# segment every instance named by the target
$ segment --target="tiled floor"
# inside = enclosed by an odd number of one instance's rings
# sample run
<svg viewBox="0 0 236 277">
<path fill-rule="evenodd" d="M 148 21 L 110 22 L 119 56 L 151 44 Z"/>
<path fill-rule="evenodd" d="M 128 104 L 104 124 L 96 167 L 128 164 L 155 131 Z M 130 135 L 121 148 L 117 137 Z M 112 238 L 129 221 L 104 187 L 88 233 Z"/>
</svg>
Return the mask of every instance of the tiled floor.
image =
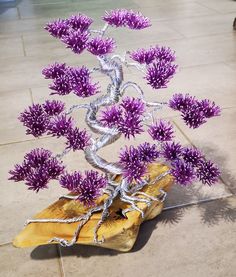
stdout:
<svg viewBox="0 0 236 277">
<path fill-rule="evenodd" d="M 1 210 L 0 233 L 0 276 L 99 276 L 135 276 L 152 277 L 157 276 L 200 277 L 234 277 L 236 270 L 236 235 L 236 157 L 236 33 L 232 28 L 233 20 L 236 16 L 236 2 L 231 0 L 102 0 L 18 0 L 15 5 L 9 2 L 0 5 L 0 177 L 0 206 Z M 211 188 L 196 184 L 188 189 L 176 187 L 169 193 L 164 212 L 157 218 L 143 225 L 133 251 L 124 254 L 95 247 L 78 246 L 67 249 L 50 246 L 25 249 L 14 249 L 10 242 L 23 226 L 24 221 L 56 199 L 64 191 L 57 186 L 52 184 L 51 188 L 37 195 L 28 190 L 22 185 L 7 181 L 8 171 L 16 161 L 20 161 L 25 153 L 36 146 L 42 146 L 60 152 L 63 146 L 54 139 L 49 138 L 35 139 L 25 136 L 24 130 L 17 120 L 20 111 L 32 102 L 43 102 L 48 96 L 47 82 L 41 77 L 41 69 L 53 61 L 67 62 L 71 64 L 85 64 L 92 67 L 95 59 L 88 55 L 82 55 L 77 59 L 57 41 L 52 39 L 43 29 L 43 25 L 51 18 L 68 16 L 78 11 L 88 14 L 95 19 L 95 26 L 102 27 L 99 17 L 107 10 L 119 7 L 130 8 L 141 11 L 152 19 L 153 27 L 139 32 L 118 30 L 108 31 L 117 41 L 121 52 L 125 49 L 132 49 L 157 43 L 171 47 L 176 51 L 179 71 L 166 90 L 155 94 L 147 87 L 146 94 L 150 100 L 160 99 L 167 100 L 172 93 L 181 91 L 193 94 L 200 98 L 209 97 L 222 107 L 222 117 L 212 120 L 194 132 L 186 128 L 177 114 L 167 109 L 160 113 L 160 117 L 167 117 L 174 122 L 177 133 L 177 139 L 184 144 L 191 144 L 199 147 L 220 165 L 222 170 L 222 178 L 216 186 Z M 69 155 L 66 159 L 72 169 L 86 169 L 87 165 L 84 159 L 76 155 Z M 100 154 L 109 159 L 114 147 L 118 149 L 127 142 L 120 140 L 116 144 L 103 149 Z M 142 83 L 141 76 L 130 70 L 125 78 Z M 77 99 L 70 95 L 65 101 L 68 106 Z M 108 83 L 104 77 L 98 76 L 98 80 L 104 86 Z M 139 137 L 135 143 L 149 139 L 144 135 Z M 84 118 L 81 111 L 77 118 Z"/>
</svg>

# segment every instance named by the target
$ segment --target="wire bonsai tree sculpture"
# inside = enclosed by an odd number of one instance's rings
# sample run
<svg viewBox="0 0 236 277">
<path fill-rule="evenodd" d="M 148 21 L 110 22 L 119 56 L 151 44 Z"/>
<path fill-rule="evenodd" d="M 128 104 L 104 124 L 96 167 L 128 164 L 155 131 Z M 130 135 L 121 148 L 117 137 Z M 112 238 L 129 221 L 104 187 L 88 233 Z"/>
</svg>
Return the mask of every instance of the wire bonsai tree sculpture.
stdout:
<svg viewBox="0 0 236 277">
<path fill-rule="evenodd" d="M 136 210 L 144 217 L 143 211 L 138 207 L 137 203 L 142 202 L 149 205 L 154 201 L 164 201 L 166 195 L 165 191 L 160 191 L 160 196 L 155 198 L 141 191 L 144 186 L 151 185 L 167 175 L 173 176 L 175 182 L 187 187 L 197 179 L 204 184 L 211 185 L 217 182 L 220 172 L 218 167 L 208 160 L 204 156 L 199 150 L 193 147 L 184 147 L 178 142 L 174 141 L 174 128 L 170 122 L 157 117 L 156 112 L 167 105 L 174 110 L 179 111 L 184 122 L 191 128 L 196 128 L 203 124 L 210 118 L 220 115 L 220 108 L 208 99 L 199 100 L 189 94 L 175 93 L 168 103 L 146 101 L 143 90 L 137 83 L 130 81 L 124 82 L 123 73 L 123 67 L 133 67 L 140 71 L 149 86 L 156 90 L 165 88 L 176 72 L 175 55 L 171 48 L 155 45 L 147 49 L 141 48 L 134 51 L 127 51 L 124 56 L 113 54 L 115 47 L 114 38 L 104 37 L 108 27 L 124 27 L 135 30 L 139 30 L 151 26 L 150 20 L 139 12 L 135 12 L 131 10 L 118 9 L 106 12 L 102 19 L 106 22 L 102 30 L 94 30 L 90 28 L 93 20 L 84 14 L 73 15 L 67 19 L 58 19 L 48 23 L 45 28 L 52 36 L 60 40 L 77 55 L 87 51 L 94 55 L 98 62 L 98 66 L 91 69 L 84 66 L 74 67 L 61 63 L 55 63 L 43 69 L 42 73 L 46 79 L 53 80 L 49 87 L 53 94 L 64 96 L 73 93 L 79 97 L 86 98 L 99 93 L 99 84 L 92 80 L 93 73 L 98 71 L 107 76 L 110 80 L 106 93 L 89 103 L 85 104 L 75 104 L 66 111 L 64 102 L 56 100 L 47 100 L 42 104 L 33 104 L 20 114 L 19 119 L 26 128 L 26 134 L 38 137 L 46 134 L 58 138 L 65 138 L 65 150 L 60 154 L 55 155 L 47 149 L 37 148 L 26 154 L 22 163 L 15 165 L 14 169 L 10 171 L 10 180 L 17 181 L 24 181 L 29 189 L 37 192 L 48 187 L 50 180 L 57 179 L 60 185 L 71 193 L 62 197 L 79 201 L 88 208 L 87 213 L 70 219 L 29 219 L 26 224 L 37 222 L 49 222 L 66 223 L 79 222 L 72 241 L 56 237 L 51 240 L 59 243 L 63 246 L 70 246 L 76 243 L 80 230 L 88 221 L 94 212 L 103 212 L 94 232 L 94 241 L 99 243 L 97 232 L 101 225 L 109 216 L 109 209 L 116 198 L 129 204 L 129 208 L 121 212 L 125 215 L 129 211 Z M 99 156 L 97 152 L 102 148 L 118 140 L 123 134 L 128 140 L 147 131 L 152 142 L 145 142 L 136 147 L 132 146 L 122 148 L 120 152 L 119 161 L 112 163 Z M 61 159 L 70 151 L 78 151 L 83 152 L 88 163 L 98 170 L 67 172 Z M 150 182 L 147 172 L 147 165 L 155 161 L 165 163 L 169 169 Z M 72 117 L 73 111 L 79 109 L 87 109 L 85 120 L 89 128 L 97 137 L 93 138 L 89 132 L 78 127 Z M 95 205 L 95 201 L 103 192 L 109 195 L 101 205 Z M 137 97 L 130 97 L 125 95 L 131 87 L 137 92 Z M 122 176 L 118 182 L 116 178 L 118 174 Z"/>
</svg>

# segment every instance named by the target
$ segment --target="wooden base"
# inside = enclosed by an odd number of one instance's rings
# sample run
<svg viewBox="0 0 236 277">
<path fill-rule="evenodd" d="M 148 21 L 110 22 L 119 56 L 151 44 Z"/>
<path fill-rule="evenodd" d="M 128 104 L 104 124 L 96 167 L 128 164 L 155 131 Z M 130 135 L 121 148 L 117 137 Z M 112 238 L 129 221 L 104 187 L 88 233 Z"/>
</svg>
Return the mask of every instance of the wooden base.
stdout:
<svg viewBox="0 0 236 277">
<path fill-rule="evenodd" d="M 98 239 L 105 238 L 104 243 L 100 244 L 94 243 L 93 239 L 95 227 L 101 217 L 101 212 L 94 213 L 89 221 L 83 226 L 80 232 L 76 243 L 79 244 L 94 245 L 126 252 L 132 248 L 136 240 L 139 230 L 140 224 L 144 221 L 152 219 L 162 212 L 163 204 L 154 200 L 149 208 L 146 203 L 138 203 L 137 206 L 144 211 L 145 215 L 143 219 L 138 211 L 131 211 L 126 214 L 127 218 L 123 217 L 121 214 L 121 210 L 128 208 L 129 204 L 124 203 L 117 199 L 114 202 L 110 208 L 110 216 L 102 225 L 98 231 Z M 79 223 L 32 223 L 26 226 L 17 236 L 13 241 L 13 245 L 16 247 L 29 247 L 47 244 L 49 244 L 48 241 L 54 237 L 64 238 L 70 241 L 72 238 Z M 86 213 L 87 209 L 78 201 L 61 198 L 57 201 L 33 217 L 37 219 L 44 218 L 55 218 L 66 219 L 79 216 L 82 214 Z M 157 198 L 159 193 L 159 189 L 163 189 L 164 191 L 168 191 L 173 182 L 173 178 L 168 174 L 155 184 L 145 186 L 142 191 Z M 159 164 L 151 164 L 148 169 L 148 174 L 152 181 L 157 176 L 169 169 L 167 167 Z M 107 197 L 107 195 L 103 195 L 97 200 L 97 204 L 103 202 Z"/>
</svg>

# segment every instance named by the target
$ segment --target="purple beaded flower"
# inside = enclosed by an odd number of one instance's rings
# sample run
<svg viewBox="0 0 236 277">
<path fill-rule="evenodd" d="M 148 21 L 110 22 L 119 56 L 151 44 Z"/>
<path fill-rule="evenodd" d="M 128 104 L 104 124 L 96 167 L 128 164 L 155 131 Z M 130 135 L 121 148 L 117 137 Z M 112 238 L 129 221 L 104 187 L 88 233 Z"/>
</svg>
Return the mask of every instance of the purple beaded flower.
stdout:
<svg viewBox="0 0 236 277">
<path fill-rule="evenodd" d="M 138 98 L 127 97 L 123 99 L 120 105 L 127 113 L 134 115 L 142 115 L 145 111 L 145 105 L 142 100 Z"/>
<path fill-rule="evenodd" d="M 219 180 L 220 172 L 219 168 L 210 161 L 206 161 L 204 160 L 200 162 L 197 169 L 197 173 L 196 174 L 199 180 L 204 184 L 208 184 L 209 186 L 215 183 Z"/>
<path fill-rule="evenodd" d="M 165 159 L 166 159 L 170 161 L 174 161 L 178 159 L 180 159 L 182 152 L 182 147 L 179 143 L 173 142 L 166 142 L 163 144 L 162 155 Z"/>
<path fill-rule="evenodd" d="M 66 134 L 67 142 L 66 141 L 67 148 L 74 150 L 72 151 L 79 150 L 84 150 L 85 147 L 89 145 L 89 142 L 90 138 L 86 131 L 87 130 L 80 130 L 80 129 L 76 127 L 72 129 L 69 129 L 68 133 Z"/>
<path fill-rule="evenodd" d="M 72 88 L 71 89 L 70 79 L 68 75 L 66 74 L 64 75 L 59 77 L 55 79 L 54 79 L 53 83 L 49 85 L 49 88 L 54 91 L 50 93 L 52 94 L 51 95 L 57 94 L 62 95 L 67 95 L 71 92 Z"/>
<path fill-rule="evenodd" d="M 204 113 L 202 109 L 196 105 L 193 105 L 192 107 L 188 109 L 183 112 L 182 113 L 182 117 L 185 122 L 186 125 L 193 129 L 198 128 L 198 127 L 206 122 L 206 119 Z"/>
<path fill-rule="evenodd" d="M 79 191 L 78 200 L 84 204 L 86 206 L 91 206 L 95 204 L 95 200 L 101 195 L 101 189 L 106 187 L 107 183 L 107 179 L 96 171 L 90 170 L 92 171 L 85 171 L 85 175 L 84 179 L 82 183 L 79 187 Z"/>
<path fill-rule="evenodd" d="M 63 102 L 56 100 L 46 100 L 44 104 L 43 103 L 43 108 L 47 115 L 50 116 L 55 116 L 60 114 L 64 111 L 65 107 L 65 104 Z"/>
<path fill-rule="evenodd" d="M 126 17 L 126 25 L 131 29 L 136 29 L 138 30 L 146 28 L 150 26 L 151 26 L 151 24 L 150 19 L 144 16 L 139 12 L 135 12 L 131 10 L 127 12 Z"/>
<path fill-rule="evenodd" d="M 148 132 L 154 141 L 155 140 L 162 142 L 165 141 L 169 141 L 173 138 L 174 130 L 173 132 L 173 127 L 170 122 L 164 121 L 165 120 L 161 120 L 157 122 L 155 122 L 149 127 Z"/>
<path fill-rule="evenodd" d="M 92 83 L 90 74 L 89 69 L 84 66 L 81 67 L 73 68 L 70 69 L 68 74 L 69 76 L 70 82 L 70 86 L 74 94 L 75 94 L 80 97 L 88 97 L 98 93 L 98 83 Z"/>
<path fill-rule="evenodd" d="M 46 67 L 42 70 L 42 74 L 44 75 L 45 79 L 55 79 L 62 76 L 66 74 L 67 70 L 67 67 L 65 63 L 59 63 L 55 62 L 55 63 L 50 65 Z"/>
<path fill-rule="evenodd" d="M 183 112 L 191 108 L 195 103 L 195 97 L 188 95 L 190 94 L 183 95 L 185 94 L 178 93 L 173 95 L 169 102 L 169 107 L 175 110 Z"/>
<path fill-rule="evenodd" d="M 122 109 L 121 111 L 120 107 L 114 106 L 110 107 L 105 109 L 107 110 L 102 111 L 101 118 L 100 120 L 102 121 L 104 125 L 110 127 L 117 126 L 120 121 L 121 121 L 122 117 Z"/>
<path fill-rule="evenodd" d="M 124 134 L 125 138 L 126 138 L 130 139 L 131 135 L 133 137 L 135 137 L 135 135 L 139 134 L 144 131 L 142 127 L 143 127 L 142 122 L 142 118 L 141 120 L 140 115 L 134 115 L 130 113 L 126 113 L 121 119 L 118 123 L 118 130 L 122 133 Z"/>
<path fill-rule="evenodd" d="M 215 116 L 219 116 L 221 111 L 220 107 L 215 105 L 215 103 L 210 101 L 211 100 L 205 99 L 200 101 L 199 102 L 198 100 L 197 105 L 199 108 L 203 113 L 206 118 L 210 118 Z"/>
<path fill-rule="evenodd" d="M 62 38 L 63 36 L 68 34 L 69 26 L 67 20 L 62 19 L 59 19 L 52 21 L 46 24 L 45 29 L 54 37 L 58 38 Z"/>
<path fill-rule="evenodd" d="M 146 49 L 142 48 L 134 51 L 130 53 L 130 58 L 137 62 L 141 64 L 147 64 L 147 65 L 151 63 L 155 60 L 156 56 L 156 49 L 153 47 L 148 48 L 150 49 Z"/>
<path fill-rule="evenodd" d="M 17 164 L 14 169 L 9 171 L 9 174 L 12 176 L 8 179 L 18 182 L 19 181 L 26 181 L 26 184 L 30 190 L 33 190 L 37 192 L 41 189 L 47 188 L 48 182 L 52 179 L 56 179 L 63 173 L 64 169 L 63 164 L 54 157 L 52 157 L 52 152 L 48 150 L 42 148 L 38 148 L 33 150 L 25 155 L 23 163 L 21 165 Z"/>
<path fill-rule="evenodd" d="M 87 31 L 90 26 L 93 22 L 93 20 L 89 17 L 83 14 L 79 14 L 77 15 L 72 15 L 67 21 L 69 26 L 75 30 L 80 30 L 82 32 Z"/>
<path fill-rule="evenodd" d="M 152 145 L 146 142 L 144 143 L 139 145 L 138 148 L 139 153 L 141 161 L 145 162 L 150 163 L 154 161 L 158 158 L 160 154 L 158 150 L 157 151 L 157 146 L 154 144 L 152 144 Z"/>
<path fill-rule="evenodd" d="M 110 25 L 112 26 L 119 27 L 126 26 L 126 19 L 127 13 L 128 11 L 124 9 L 115 9 L 117 10 L 112 10 L 108 12 L 106 11 L 104 16 L 101 18 L 105 21 Z"/>
<path fill-rule="evenodd" d="M 155 56 L 156 60 L 160 61 L 158 62 L 162 61 L 171 63 L 171 62 L 175 61 L 176 57 L 175 56 L 175 52 L 173 51 L 168 47 L 165 47 L 161 46 L 163 47 L 156 46 L 155 49 Z"/>
<path fill-rule="evenodd" d="M 74 173 L 66 173 L 61 176 L 59 182 L 62 187 L 67 189 L 71 192 L 74 193 L 78 193 L 80 187 L 83 181 L 83 178 L 81 173 L 77 171 L 72 172 Z"/>
<path fill-rule="evenodd" d="M 185 186 L 191 184 L 195 178 L 195 173 L 191 163 L 186 163 L 180 160 L 178 160 L 172 164 L 171 174 L 173 175 L 177 183 L 178 183 Z"/>
<path fill-rule="evenodd" d="M 37 104 L 33 104 L 33 105 L 28 107 L 24 112 L 20 114 L 19 119 L 27 129 L 26 130 L 26 134 L 32 134 L 34 137 L 38 137 L 44 134 L 46 131 L 49 123 L 49 119 L 42 106 L 43 105 Z"/>
<path fill-rule="evenodd" d="M 115 43 L 114 39 L 110 38 L 94 37 L 96 38 L 92 38 L 89 42 L 88 40 L 87 46 L 87 50 L 94 55 L 99 56 L 104 55 L 110 53 L 112 53 L 115 47 Z"/>
<path fill-rule="evenodd" d="M 110 12 L 106 12 L 104 17 L 103 15 L 103 20 L 107 22 L 109 25 L 117 27 L 127 27 L 131 29 L 137 29 L 137 30 L 146 28 L 150 26 L 151 26 L 150 20 L 139 12 L 135 12 L 131 10 L 119 9 L 115 9 L 117 10 L 111 10 Z"/>
<path fill-rule="evenodd" d="M 123 174 L 125 178 L 127 178 L 127 182 L 137 181 L 141 180 L 141 176 L 142 178 L 146 172 L 146 165 L 140 158 L 140 151 L 132 146 L 128 147 L 130 148 L 126 147 L 125 149 L 121 150 L 120 157 L 120 163 L 123 167 Z"/>
<path fill-rule="evenodd" d="M 81 54 L 84 50 L 86 48 L 86 44 L 89 38 L 90 34 L 87 32 L 82 32 L 79 30 L 77 31 L 73 31 L 69 32 L 66 36 L 63 36 L 61 40 L 67 45 L 67 48 L 70 48 L 73 52 L 77 54 Z"/>
<path fill-rule="evenodd" d="M 151 65 L 148 67 L 147 72 L 145 78 L 147 80 L 147 84 L 152 85 L 150 86 L 154 89 L 166 88 L 168 83 L 175 73 L 176 71 L 177 65 L 172 64 L 168 62 L 162 61 L 157 63 L 155 62 Z"/>
<path fill-rule="evenodd" d="M 182 154 L 183 160 L 187 163 L 191 163 L 194 167 L 198 166 L 198 164 L 202 161 L 203 157 L 202 153 L 197 149 L 193 147 L 185 147 L 184 149 L 183 147 Z"/>
<path fill-rule="evenodd" d="M 48 134 L 50 134 L 57 137 L 66 136 L 72 128 L 73 126 L 73 121 L 71 117 L 67 117 L 67 116 L 63 114 L 52 118 L 48 127 Z"/>
</svg>

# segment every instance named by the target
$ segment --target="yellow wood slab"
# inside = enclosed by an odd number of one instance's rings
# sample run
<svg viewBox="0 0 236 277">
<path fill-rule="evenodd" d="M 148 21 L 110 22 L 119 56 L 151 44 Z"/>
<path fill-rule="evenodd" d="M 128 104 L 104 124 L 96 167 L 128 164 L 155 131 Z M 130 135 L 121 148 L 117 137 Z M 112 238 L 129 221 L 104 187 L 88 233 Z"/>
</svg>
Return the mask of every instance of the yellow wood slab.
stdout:
<svg viewBox="0 0 236 277">
<path fill-rule="evenodd" d="M 137 206 L 145 212 L 145 218 L 142 218 L 138 211 L 131 211 L 126 214 L 127 218 L 121 216 L 121 210 L 128 208 L 130 205 L 122 202 L 118 199 L 116 199 L 110 208 L 110 214 L 108 219 L 103 223 L 98 231 L 98 239 L 105 238 L 104 244 L 95 244 L 93 240 L 94 234 L 94 229 L 101 217 L 101 212 L 94 213 L 89 221 L 83 226 L 80 232 L 76 243 L 80 244 L 93 245 L 114 249 L 121 251 L 129 251 L 133 246 L 136 240 L 139 230 L 140 225 L 143 221 L 151 219 L 161 213 L 164 204 L 156 201 L 155 200 L 149 208 L 146 203 L 138 203 Z M 13 241 L 13 245 L 17 247 L 29 247 L 47 244 L 54 237 L 64 238 L 70 241 L 72 238 L 79 222 L 75 223 L 32 223 L 26 226 L 16 237 Z M 67 219 L 79 216 L 86 213 L 87 209 L 79 201 L 66 199 L 61 198 L 57 201 L 33 217 L 34 219 L 49 218 Z M 159 196 L 159 189 L 163 189 L 164 191 L 168 191 L 173 182 L 173 179 L 169 174 L 154 184 L 145 186 L 141 191 L 146 193 L 155 197 Z M 158 164 L 151 164 L 148 168 L 148 174 L 153 181 L 157 176 L 168 170 L 168 167 Z M 108 197 L 104 195 L 97 200 L 97 204 L 101 203 Z"/>
</svg>

